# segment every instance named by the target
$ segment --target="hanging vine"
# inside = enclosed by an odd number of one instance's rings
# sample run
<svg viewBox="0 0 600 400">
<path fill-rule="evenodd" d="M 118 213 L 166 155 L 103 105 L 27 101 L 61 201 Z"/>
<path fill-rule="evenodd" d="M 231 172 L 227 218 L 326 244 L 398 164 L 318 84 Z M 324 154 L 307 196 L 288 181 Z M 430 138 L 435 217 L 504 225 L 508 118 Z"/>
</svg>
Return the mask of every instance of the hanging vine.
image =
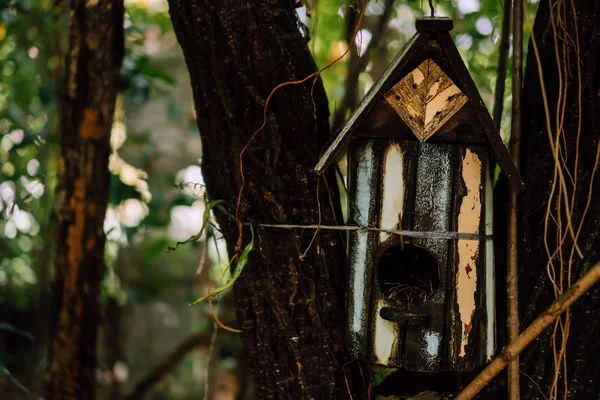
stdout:
<svg viewBox="0 0 600 400">
<path fill-rule="evenodd" d="M 550 22 L 548 29 L 551 33 L 557 68 L 558 93 L 554 116 L 550 110 L 549 101 L 544 80 L 544 73 L 539 49 L 540 39 L 532 33 L 532 44 L 538 69 L 546 123 L 546 129 L 554 163 L 552 183 L 548 197 L 544 225 L 544 245 L 548 259 L 546 268 L 556 298 L 563 294 L 571 285 L 574 275 L 573 266 L 576 256 L 583 258 L 583 254 L 578 244 L 582 228 L 591 204 L 593 185 L 600 161 L 600 143 L 597 147 L 596 161 L 592 170 L 587 193 L 587 201 L 578 221 L 573 215 L 577 191 L 580 185 L 580 141 L 582 130 L 582 79 L 579 34 L 576 6 L 573 0 L 556 0 L 549 6 Z M 562 382 L 562 397 L 566 400 L 569 389 L 567 365 L 567 340 L 569 339 L 571 323 L 570 312 L 568 309 L 564 315 L 555 322 L 551 342 L 554 358 L 554 369 L 552 382 L 548 392 L 548 399 L 557 399 L 559 395 L 559 382 Z M 574 113 L 578 116 L 573 150 L 569 151 L 568 142 L 573 143 L 572 139 L 567 140 L 565 129 L 566 116 Z M 577 90 L 577 104 L 568 103 L 567 98 L 570 90 Z M 571 88 L 566 82 L 576 76 L 577 88 Z"/>
</svg>

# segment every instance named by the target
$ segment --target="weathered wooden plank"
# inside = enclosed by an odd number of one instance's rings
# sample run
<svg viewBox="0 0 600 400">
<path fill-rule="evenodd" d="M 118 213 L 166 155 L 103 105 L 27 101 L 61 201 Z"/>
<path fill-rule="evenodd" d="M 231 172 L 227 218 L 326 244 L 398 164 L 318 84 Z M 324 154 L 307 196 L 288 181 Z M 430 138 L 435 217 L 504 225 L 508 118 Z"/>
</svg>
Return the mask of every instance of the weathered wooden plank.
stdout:
<svg viewBox="0 0 600 400">
<path fill-rule="evenodd" d="M 410 128 L 404 123 L 400 117 L 385 99 L 381 99 L 374 108 L 355 133 L 355 137 L 390 138 L 401 140 L 414 140 L 415 137 Z M 432 143 L 480 144 L 487 144 L 487 139 L 479 122 L 469 102 L 467 102 L 462 108 L 443 125 L 440 128 L 427 142 Z"/>
<path fill-rule="evenodd" d="M 422 143 L 417 165 L 416 188 L 414 193 L 415 203 L 415 220 L 413 229 L 421 231 L 448 231 L 450 223 L 450 208 L 452 192 L 453 175 L 451 159 L 453 152 L 453 145 Z M 420 239 L 416 244 L 429 250 L 437 259 L 440 265 L 445 265 L 447 258 L 448 241 L 436 239 Z"/>
<path fill-rule="evenodd" d="M 467 371 L 485 363 L 495 351 L 494 274 L 493 255 L 493 242 L 491 238 L 476 240 L 459 240 L 452 243 L 449 254 L 447 286 L 451 289 L 448 293 L 446 314 L 447 318 L 446 333 L 450 339 L 448 345 L 447 357 L 451 369 L 459 371 Z M 467 146 L 456 147 L 454 174 L 457 178 L 454 184 L 451 229 L 458 231 L 464 230 L 489 235 L 493 234 L 491 193 L 492 189 L 491 172 L 493 168 L 490 162 L 489 150 L 483 147 Z"/>
<path fill-rule="evenodd" d="M 423 142 L 428 139 L 438 131 L 453 115 L 457 113 L 468 100 L 458 87 L 431 58 L 424 60 L 416 69 L 409 73 L 387 92 L 383 95 L 387 101 L 410 128 L 418 139 Z"/>
<path fill-rule="evenodd" d="M 394 357 L 402 343 L 400 325 L 380 317 L 381 309 L 389 305 L 385 295 L 381 290 L 380 275 L 381 254 L 386 247 L 400 239 L 394 235 L 386 235 L 380 233 L 373 249 L 375 265 L 372 277 L 373 291 L 371 302 L 372 311 L 370 315 L 371 319 L 370 345 L 371 353 L 369 360 L 373 363 L 383 365 L 388 365 L 393 362 Z M 378 188 L 380 195 L 377 201 L 379 210 L 378 221 L 378 226 L 398 226 L 403 213 L 404 199 L 403 191 L 405 186 L 403 169 L 402 169 L 404 154 L 402 142 L 396 142 L 383 139 L 375 139 L 374 142 L 381 152 L 382 160 L 379 171 L 381 178 Z"/>
<path fill-rule="evenodd" d="M 493 300 L 488 296 L 487 287 L 495 283 L 488 281 L 488 275 L 493 266 L 487 264 L 488 256 L 488 245 L 493 240 L 485 239 L 480 239 L 478 257 L 475 261 L 477 268 L 477 287 L 475 297 L 476 305 L 475 312 L 473 316 L 473 327 L 469 336 L 469 340 L 467 346 L 469 350 L 469 357 L 463 365 L 463 370 L 471 370 L 477 366 L 483 364 L 487 361 L 488 343 L 488 336 L 493 333 L 489 331 L 488 308 L 488 300 Z M 479 226 L 479 233 L 486 233 L 488 220 L 491 216 L 488 215 L 486 209 L 487 206 L 486 195 L 487 178 L 491 168 L 493 168 L 489 161 L 489 150 L 471 146 L 470 150 L 478 156 L 482 164 L 481 173 L 481 181 L 479 187 L 479 196 L 481 200 L 481 216 Z"/>
<path fill-rule="evenodd" d="M 453 22 L 450 18 L 444 17 L 423 17 L 417 19 L 415 24 L 418 32 L 422 32 L 427 31 L 434 32 L 451 31 L 453 28 Z"/>
<path fill-rule="evenodd" d="M 379 222 L 379 227 L 387 229 L 402 229 L 402 218 L 404 206 L 404 201 L 406 193 L 406 185 L 404 175 L 404 150 L 399 143 L 391 142 L 384 151 L 382 168 L 381 197 L 381 208 Z M 381 232 L 379 239 L 380 245 L 393 237 L 390 233 Z"/>
<path fill-rule="evenodd" d="M 456 295 L 458 306 L 462 338 L 459 353 L 460 359 L 467 355 L 467 345 L 469 338 L 469 334 L 473 326 L 473 316 L 477 305 L 475 294 L 477 290 L 477 262 L 479 255 L 479 241 L 460 239 L 457 244 L 458 248 L 458 267 L 456 285 Z M 462 179 L 468 191 L 462 201 L 458 217 L 458 228 L 460 232 L 478 234 L 480 230 L 482 203 L 480 192 L 482 169 L 482 164 L 478 155 L 467 148 L 462 164 Z"/>
<path fill-rule="evenodd" d="M 414 219 L 413 230 L 445 231 L 449 230 L 453 182 L 452 156 L 454 149 L 453 145 L 443 144 L 422 143 L 420 147 L 420 151 L 416 171 L 416 185 L 414 193 Z M 442 368 L 442 343 L 448 340 L 443 337 L 445 318 L 445 296 L 444 283 L 446 279 L 449 241 L 434 239 L 420 239 L 413 242 L 434 256 L 438 263 L 438 276 L 440 284 L 440 288 L 430 300 L 432 315 L 432 322 L 427 326 L 415 330 L 407 336 L 407 342 L 412 342 L 419 345 L 419 353 L 415 353 L 413 357 L 421 357 L 426 361 L 425 366 L 430 370 L 438 370 Z"/>
<path fill-rule="evenodd" d="M 360 359 L 365 359 L 367 355 L 367 343 L 370 315 L 369 305 L 371 300 L 373 255 L 372 249 L 376 247 L 376 234 L 372 232 L 352 232 L 349 236 L 349 259 L 347 303 L 348 307 L 348 340 L 350 353 L 353 358 Z M 349 223 L 361 226 L 374 226 L 377 220 L 377 207 L 379 167 L 379 155 L 373 140 L 357 140 L 352 143 L 349 155 Z"/>
<path fill-rule="evenodd" d="M 496 349 L 496 323 L 495 312 L 496 308 L 495 281 L 494 244 L 493 239 L 486 239 L 485 244 L 485 307 L 486 312 L 485 343 L 486 347 L 483 359 L 483 363 L 491 360 L 495 353 Z M 486 174 L 485 172 L 485 232 L 486 236 L 490 236 L 494 234 L 493 221 L 493 178 L 494 164 L 488 161 L 485 165 Z"/>
</svg>

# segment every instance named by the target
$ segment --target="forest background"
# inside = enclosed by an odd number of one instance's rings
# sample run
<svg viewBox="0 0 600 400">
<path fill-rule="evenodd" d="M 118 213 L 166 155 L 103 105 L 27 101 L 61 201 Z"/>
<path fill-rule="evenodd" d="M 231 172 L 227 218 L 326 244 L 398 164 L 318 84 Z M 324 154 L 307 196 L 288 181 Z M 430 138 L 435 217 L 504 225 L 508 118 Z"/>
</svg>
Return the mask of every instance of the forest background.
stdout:
<svg viewBox="0 0 600 400">
<path fill-rule="evenodd" d="M 102 286 L 102 321 L 98 345 L 97 398 L 116 398 L 141 391 L 150 398 L 178 399 L 197 398 L 207 393 L 213 399 L 252 398 L 252 384 L 238 334 L 219 327 L 208 303 L 189 308 L 188 304 L 228 278 L 226 247 L 215 221 L 199 240 L 168 253 L 168 247 L 199 232 L 207 205 L 200 166 L 203 154 L 195 118 L 188 72 L 169 17 L 166 0 L 125 0 L 125 50 L 111 140 L 110 204 L 105 220 L 107 269 Z M 48 322 L 55 250 L 55 191 L 59 159 L 59 104 L 67 49 L 68 5 L 66 1 L 40 0 L 5 0 L 0 3 L 0 297 L 0 389 L 11 398 L 28 398 L 41 392 L 47 361 Z M 348 114 L 414 33 L 414 18 L 428 14 L 428 6 L 422 1 L 378 1 L 369 2 L 359 31 L 348 54 L 321 75 L 327 93 L 333 127 L 339 128 Z M 454 19 L 453 37 L 490 111 L 497 77 L 503 3 L 496 0 L 456 0 L 436 2 L 436 15 Z M 308 46 L 319 68 L 330 64 L 347 51 L 356 23 L 356 3 L 340 0 L 314 1 L 296 9 L 305 26 Z M 224 294 L 215 309 L 225 326 L 237 327 L 231 292 Z M 504 99 L 503 137 L 507 140 L 510 122 L 511 79 L 508 73 Z M 527 1 L 524 29 L 526 44 L 537 10 L 537 1 Z M 510 51 L 507 69 L 512 65 Z"/>
</svg>

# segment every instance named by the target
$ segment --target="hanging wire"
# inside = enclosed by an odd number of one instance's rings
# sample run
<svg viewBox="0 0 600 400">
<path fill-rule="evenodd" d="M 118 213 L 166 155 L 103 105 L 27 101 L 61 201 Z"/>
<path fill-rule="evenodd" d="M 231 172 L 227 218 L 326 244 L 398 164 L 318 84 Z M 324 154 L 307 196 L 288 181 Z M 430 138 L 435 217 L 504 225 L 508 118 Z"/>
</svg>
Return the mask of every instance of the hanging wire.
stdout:
<svg viewBox="0 0 600 400">
<path fill-rule="evenodd" d="M 253 220 L 239 222 L 244 226 L 251 226 L 257 228 L 286 229 L 289 230 L 295 229 L 349 231 L 358 232 L 380 232 L 415 238 L 430 239 L 465 240 L 493 240 L 493 235 L 474 233 L 470 233 L 451 231 L 419 231 L 379 228 L 370 226 L 338 225 L 330 225 L 312 224 L 308 225 L 263 223 Z M 235 215 L 231 213 L 224 207 L 216 204 L 215 209 L 217 209 L 233 221 L 235 220 Z"/>
<path fill-rule="evenodd" d="M 428 0 L 430 9 L 431 11 L 431 15 L 430 15 L 433 19 L 434 15 L 434 9 L 433 0 Z"/>
</svg>

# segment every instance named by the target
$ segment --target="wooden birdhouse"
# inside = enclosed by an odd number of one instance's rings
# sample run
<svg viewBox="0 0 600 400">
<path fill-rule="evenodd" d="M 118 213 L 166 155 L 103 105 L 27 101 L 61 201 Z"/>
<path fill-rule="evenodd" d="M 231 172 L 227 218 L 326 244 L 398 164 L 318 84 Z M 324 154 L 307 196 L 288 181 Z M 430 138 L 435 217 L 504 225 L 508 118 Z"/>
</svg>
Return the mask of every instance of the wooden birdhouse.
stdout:
<svg viewBox="0 0 600 400">
<path fill-rule="evenodd" d="M 492 185 L 495 161 L 499 164 L 514 189 L 519 192 L 523 185 L 521 178 L 478 91 L 451 38 L 452 20 L 445 18 L 427 18 L 416 21 L 417 33 L 374 85 L 356 111 L 323 154 L 315 169 L 322 172 L 344 150 L 348 150 L 348 224 L 378 229 L 351 231 L 348 248 L 347 328 L 349 347 L 354 357 L 371 363 L 417 371 L 469 370 L 488 361 L 495 351 L 495 292 L 493 256 Z"/>
</svg>

